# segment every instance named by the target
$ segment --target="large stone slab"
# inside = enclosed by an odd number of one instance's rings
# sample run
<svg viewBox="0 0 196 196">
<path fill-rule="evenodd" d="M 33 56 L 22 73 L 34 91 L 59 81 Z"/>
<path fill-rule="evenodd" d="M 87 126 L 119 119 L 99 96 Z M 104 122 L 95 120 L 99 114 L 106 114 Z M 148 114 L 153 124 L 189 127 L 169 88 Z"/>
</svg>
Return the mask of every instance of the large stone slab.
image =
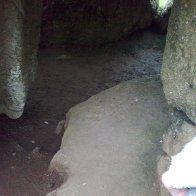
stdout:
<svg viewBox="0 0 196 196">
<path fill-rule="evenodd" d="M 55 169 L 64 176 L 68 175 L 68 178 L 60 188 L 47 195 L 49 196 L 121 196 L 146 196 L 159 195 L 158 179 L 156 173 L 157 156 L 161 154 L 162 138 L 163 132 L 167 129 L 170 122 L 167 105 L 162 91 L 162 87 L 159 81 L 155 80 L 135 80 L 125 82 L 92 97 L 88 100 L 74 107 L 68 112 L 68 116 L 65 133 L 62 140 L 61 148 L 54 157 L 50 165 L 50 169 Z"/>
<path fill-rule="evenodd" d="M 164 54 L 162 70 L 162 78 L 164 90 L 168 103 L 177 108 L 184 111 L 192 121 L 196 123 L 196 57 L 195 53 L 196 49 L 196 0 L 176 0 L 173 5 L 169 24 L 165 51 Z"/>
<path fill-rule="evenodd" d="M 0 4 L 0 71 L 0 113 L 5 113 L 11 118 L 16 118 L 20 117 L 23 112 L 24 106 L 25 104 L 29 81 L 33 78 L 33 74 L 36 63 L 37 47 L 38 49 L 41 15 L 42 1 L 32 0 L 13 0 L 2 0 Z"/>
</svg>

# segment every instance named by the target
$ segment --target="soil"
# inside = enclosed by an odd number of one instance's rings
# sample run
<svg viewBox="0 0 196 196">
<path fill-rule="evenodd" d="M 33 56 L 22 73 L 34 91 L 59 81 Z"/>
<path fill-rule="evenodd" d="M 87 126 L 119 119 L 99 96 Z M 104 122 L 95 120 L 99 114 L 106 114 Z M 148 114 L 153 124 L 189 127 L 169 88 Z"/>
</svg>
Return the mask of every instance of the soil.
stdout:
<svg viewBox="0 0 196 196">
<path fill-rule="evenodd" d="M 124 81 L 143 76 L 152 76 L 160 74 L 160 70 L 165 39 L 165 35 L 158 35 L 148 30 L 133 35 L 116 43 L 112 43 L 98 48 L 92 48 L 81 46 L 66 45 L 60 48 L 49 47 L 45 48 L 40 48 L 39 55 L 39 65 L 37 69 L 37 75 L 29 90 L 27 102 L 23 116 L 20 119 L 12 120 L 3 115 L 0 115 L 0 151 L 1 155 L 0 168 L 0 195 L 5 196 L 42 196 L 53 190 L 61 184 L 62 179 L 57 173 L 48 171 L 49 164 L 56 151 L 59 149 L 63 131 L 58 134 L 55 131 L 59 121 L 66 119 L 66 112 L 73 106 L 81 102 L 86 100 L 91 96 L 101 91 Z"/>
</svg>

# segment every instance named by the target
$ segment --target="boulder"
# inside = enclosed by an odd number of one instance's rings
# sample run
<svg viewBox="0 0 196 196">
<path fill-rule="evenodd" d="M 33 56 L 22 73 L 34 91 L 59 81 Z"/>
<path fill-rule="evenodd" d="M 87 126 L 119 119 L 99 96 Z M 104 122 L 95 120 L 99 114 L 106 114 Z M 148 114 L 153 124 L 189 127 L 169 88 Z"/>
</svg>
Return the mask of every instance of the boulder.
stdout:
<svg viewBox="0 0 196 196">
<path fill-rule="evenodd" d="M 144 195 L 146 196 L 159 195 L 159 191 L 158 180 L 156 172 L 157 158 L 162 152 L 161 148 L 162 144 L 162 136 L 170 123 L 169 111 L 161 87 L 160 81 L 154 80 L 142 79 L 124 82 L 110 89 L 104 91 L 92 97 L 88 100 L 70 109 L 67 115 L 67 123 L 65 123 L 65 132 L 62 141 L 61 148 L 51 161 L 50 168 L 56 170 L 67 178 L 60 188 L 48 194 L 48 196 L 62 196 L 66 195 L 85 196 L 120 196 L 118 195 L 128 196 L 132 195 L 139 196 Z"/>
<path fill-rule="evenodd" d="M 162 72 L 161 74 L 163 85 L 164 90 L 168 103 L 174 107 L 185 112 L 188 117 L 196 124 L 196 57 L 195 53 L 196 49 L 196 0 L 176 0 L 172 8 L 169 24 L 165 50 L 163 60 Z"/>
<path fill-rule="evenodd" d="M 145 28 L 150 26 L 152 22 L 153 18 L 153 10 L 151 5 L 150 0 L 125 0 L 121 1 L 117 0 L 110 1 L 90 0 L 83 0 L 65 1 L 59 0 L 49 1 L 45 0 L 44 3 L 43 21 L 42 30 L 42 36 L 41 38 L 42 44 L 48 44 L 61 45 L 65 43 L 83 44 L 92 45 L 97 45 L 108 42 L 117 40 L 131 33 L 136 30 Z"/>
<path fill-rule="evenodd" d="M 8 115 L 9 117 L 14 119 L 19 117 L 22 115 L 26 99 L 29 82 L 33 77 L 33 73 L 37 63 L 37 50 L 39 41 L 39 37 L 41 16 L 41 1 L 33 0 L 25 0 L 27 1 L 19 0 L 15 1 L 11 0 L 3 0 L 0 5 L 0 47 L 1 45 L 0 59 L 0 112 Z"/>
</svg>

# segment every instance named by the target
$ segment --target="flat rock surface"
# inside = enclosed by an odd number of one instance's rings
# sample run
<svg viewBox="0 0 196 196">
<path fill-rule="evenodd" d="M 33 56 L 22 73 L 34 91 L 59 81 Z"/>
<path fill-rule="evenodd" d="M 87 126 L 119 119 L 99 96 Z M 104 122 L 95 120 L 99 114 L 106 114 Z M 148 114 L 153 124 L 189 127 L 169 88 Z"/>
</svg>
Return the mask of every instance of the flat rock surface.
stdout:
<svg viewBox="0 0 196 196">
<path fill-rule="evenodd" d="M 124 82 L 114 87 L 102 92 L 86 101 L 72 108 L 68 113 L 67 127 L 61 145 L 61 150 L 57 152 L 51 163 L 50 167 L 59 171 L 68 176 L 68 178 L 62 186 L 48 195 L 51 196 L 137 196 L 155 196 L 159 195 L 158 181 L 156 171 L 157 156 L 161 154 L 162 138 L 163 132 L 168 129 L 169 121 L 169 116 L 168 107 L 164 98 L 161 83 L 157 80 L 142 79 Z"/>
</svg>

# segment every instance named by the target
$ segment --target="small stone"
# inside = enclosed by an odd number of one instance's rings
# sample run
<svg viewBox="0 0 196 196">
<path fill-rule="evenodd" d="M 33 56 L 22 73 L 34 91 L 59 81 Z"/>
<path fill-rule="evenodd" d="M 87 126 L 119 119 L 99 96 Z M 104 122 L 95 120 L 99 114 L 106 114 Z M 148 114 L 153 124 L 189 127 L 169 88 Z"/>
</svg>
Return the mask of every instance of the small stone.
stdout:
<svg viewBox="0 0 196 196">
<path fill-rule="evenodd" d="M 12 156 L 16 156 L 16 153 L 12 153 Z"/>
<path fill-rule="evenodd" d="M 196 74 L 195 67 L 196 56 L 191 54 L 194 54 L 196 49 L 195 42 L 196 38 L 195 34 L 196 28 L 196 13 L 195 15 L 196 7 L 195 0 L 186 1 L 180 2 L 182 1 L 177 0 L 175 4 L 172 8 L 172 13 L 169 20 L 174 22 L 169 23 L 168 28 L 167 35 L 167 39 L 164 51 L 163 63 L 161 73 L 161 77 L 163 84 L 163 88 L 169 105 L 179 109 L 184 112 L 187 116 L 192 122 L 196 123 L 196 113 L 195 106 L 196 108 L 195 99 L 195 92 L 194 85 L 192 86 L 195 75 Z M 179 38 L 183 38 L 182 42 Z"/>
<path fill-rule="evenodd" d="M 48 124 L 50 123 L 46 121 L 43 123 Z"/>
<path fill-rule="evenodd" d="M 44 156 L 38 151 L 40 150 L 39 147 L 37 147 L 33 149 L 31 153 L 32 157 L 37 158 L 41 158 Z"/>
<path fill-rule="evenodd" d="M 31 143 L 34 144 L 35 144 L 35 141 L 32 140 Z"/>
<path fill-rule="evenodd" d="M 56 57 L 56 60 L 59 61 L 68 60 L 72 58 L 72 56 L 71 55 L 67 53 L 68 54 L 59 55 L 61 56 Z"/>
<path fill-rule="evenodd" d="M 55 134 L 59 135 L 60 133 L 64 131 L 66 122 L 67 121 L 63 120 L 59 122 L 56 128 L 55 133 Z"/>
</svg>

